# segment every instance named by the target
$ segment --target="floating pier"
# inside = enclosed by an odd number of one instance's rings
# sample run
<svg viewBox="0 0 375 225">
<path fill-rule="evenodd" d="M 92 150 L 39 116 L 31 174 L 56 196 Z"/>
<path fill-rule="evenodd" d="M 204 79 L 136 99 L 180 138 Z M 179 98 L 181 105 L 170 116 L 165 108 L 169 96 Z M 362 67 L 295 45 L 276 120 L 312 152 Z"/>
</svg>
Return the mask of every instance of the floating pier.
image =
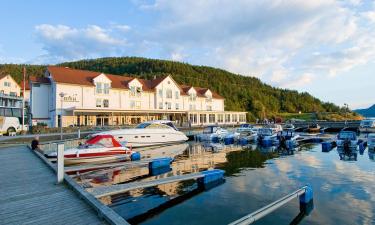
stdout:
<svg viewBox="0 0 375 225">
<path fill-rule="evenodd" d="M 311 187 L 307 185 L 297 190 L 292 193 L 281 198 L 264 207 L 233 222 L 228 225 L 245 225 L 250 224 L 260 219 L 274 211 L 287 203 L 293 199 L 297 197 L 299 197 L 300 207 L 300 211 L 306 214 L 309 214 L 312 209 L 311 205 L 313 200 L 313 191 Z"/>
<path fill-rule="evenodd" d="M 39 158 L 36 152 L 32 152 L 27 146 L 18 146 L 0 149 L 1 188 L 0 199 L 0 220 L 2 224 L 78 224 L 128 224 L 125 220 L 111 209 L 100 202 L 93 196 L 85 191 L 69 177 L 65 175 L 66 184 L 56 184 L 56 176 L 51 168 Z"/>
<path fill-rule="evenodd" d="M 220 180 L 224 180 L 224 170 L 215 169 L 213 170 L 208 170 L 203 172 L 183 175 L 175 176 L 164 178 L 149 181 L 133 182 L 131 183 L 114 185 L 106 187 L 99 187 L 93 188 L 88 190 L 91 194 L 98 198 L 111 195 L 123 193 L 135 189 L 151 187 L 163 184 L 188 180 L 194 179 L 198 179 L 199 185 L 204 185 Z"/>
</svg>

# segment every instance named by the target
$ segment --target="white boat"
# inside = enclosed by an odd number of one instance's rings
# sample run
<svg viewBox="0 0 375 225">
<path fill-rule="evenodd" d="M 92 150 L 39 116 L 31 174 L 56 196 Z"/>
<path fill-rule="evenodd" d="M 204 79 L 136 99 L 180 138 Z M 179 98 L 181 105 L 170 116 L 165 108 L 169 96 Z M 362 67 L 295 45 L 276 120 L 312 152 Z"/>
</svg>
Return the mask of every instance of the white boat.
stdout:
<svg viewBox="0 0 375 225">
<path fill-rule="evenodd" d="M 279 124 L 268 124 L 264 127 L 267 128 L 274 130 L 272 131 L 276 133 L 282 131 L 283 129 L 281 125 Z"/>
<path fill-rule="evenodd" d="M 371 133 L 373 134 L 369 134 L 367 140 L 367 144 L 369 152 L 370 151 L 375 151 L 375 133 Z"/>
<path fill-rule="evenodd" d="M 92 137 L 83 144 L 75 148 L 64 150 L 64 164 L 69 165 L 89 163 L 106 163 L 110 162 L 119 161 L 131 160 L 132 156 L 135 152 L 117 142 L 112 135 L 97 135 Z M 45 155 L 48 158 L 57 158 L 57 152 L 53 152 Z"/>
<path fill-rule="evenodd" d="M 230 133 L 225 129 L 215 125 L 211 125 L 213 126 L 208 126 L 204 128 L 203 133 L 202 133 L 198 135 L 198 139 L 201 141 L 213 141 L 216 139 L 218 141 L 222 139 Z"/>
<path fill-rule="evenodd" d="M 271 146 L 275 144 L 277 140 L 277 133 L 274 129 L 270 128 L 260 128 L 258 131 L 258 141 L 261 145 L 266 146 Z"/>
<path fill-rule="evenodd" d="M 336 145 L 337 143 L 337 150 L 340 155 L 342 154 L 345 155 L 353 155 L 357 153 L 358 149 L 358 139 L 356 133 L 352 131 L 341 131 L 337 136 Z"/>
<path fill-rule="evenodd" d="M 185 142 L 189 139 L 185 134 L 177 129 L 171 121 L 167 120 L 155 120 L 151 121 L 148 121 L 140 124 L 134 128 L 128 129 L 121 129 L 102 132 L 94 135 L 101 135 L 106 134 L 113 135 L 117 141 L 119 141 L 122 145 L 134 148 L 172 144 Z"/>
<path fill-rule="evenodd" d="M 277 136 L 278 142 L 279 147 L 287 149 L 291 149 L 296 147 L 298 144 L 297 140 L 300 138 L 300 135 L 291 130 L 286 130 L 278 132 Z"/>
<path fill-rule="evenodd" d="M 361 121 L 360 126 L 359 128 L 360 132 L 369 133 L 375 133 L 375 119 L 366 119 Z"/>
</svg>

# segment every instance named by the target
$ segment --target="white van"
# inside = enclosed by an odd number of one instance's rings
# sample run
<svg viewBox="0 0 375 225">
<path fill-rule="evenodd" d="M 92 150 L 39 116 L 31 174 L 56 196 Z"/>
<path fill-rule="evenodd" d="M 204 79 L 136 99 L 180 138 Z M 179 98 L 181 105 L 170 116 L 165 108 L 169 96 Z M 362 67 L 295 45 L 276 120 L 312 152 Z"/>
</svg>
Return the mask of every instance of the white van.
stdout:
<svg viewBox="0 0 375 225">
<path fill-rule="evenodd" d="M 16 117 L 6 117 L 0 116 L 0 132 L 1 136 L 3 134 L 12 135 L 12 134 L 20 132 L 22 130 L 22 126 L 20 123 L 19 119 Z M 24 128 L 25 130 L 25 127 Z"/>
</svg>

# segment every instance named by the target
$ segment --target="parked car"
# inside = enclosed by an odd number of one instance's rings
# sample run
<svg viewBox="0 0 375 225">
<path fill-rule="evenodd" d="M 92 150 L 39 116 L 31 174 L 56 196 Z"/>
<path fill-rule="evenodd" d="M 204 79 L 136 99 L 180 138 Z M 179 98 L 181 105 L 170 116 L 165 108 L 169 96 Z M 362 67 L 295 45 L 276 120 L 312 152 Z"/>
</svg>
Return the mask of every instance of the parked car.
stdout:
<svg viewBox="0 0 375 225">
<path fill-rule="evenodd" d="M 6 117 L 0 116 L 0 133 L 1 135 L 5 134 L 8 135 L 12 135 L 13 133 L 17 133 L 22 131 L 22 126 L 20 123 L 19 118 L 15 117 Z M 27 130 L 28 126 L 26 125 L 24 125 L 24 130 Z"/>
</svg>

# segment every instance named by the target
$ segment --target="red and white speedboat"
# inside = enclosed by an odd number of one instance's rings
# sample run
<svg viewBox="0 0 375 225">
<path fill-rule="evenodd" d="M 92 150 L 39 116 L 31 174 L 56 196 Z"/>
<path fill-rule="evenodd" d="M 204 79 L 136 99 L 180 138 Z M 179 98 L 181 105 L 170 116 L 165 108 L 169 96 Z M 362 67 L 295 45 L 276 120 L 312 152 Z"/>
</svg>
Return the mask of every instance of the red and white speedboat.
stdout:
<svg viewBox="0 0 375 225">
<path fill-rule="evenodd" d="M 104 163 L 116 161 L 121 161 L 130 160 L 135 152 L 126 147 L 121 145 L 118 141 L 116 141 L 112 135 L 96 135 L 88 140 L 83 144 L 75 148 L 69 149 L 64 151 L 64 165 L 70 165 L 86 163 Z M 53 152 L 45 156 L 48 158 L 57 158 L 57 152 Z"/>
</svg>

